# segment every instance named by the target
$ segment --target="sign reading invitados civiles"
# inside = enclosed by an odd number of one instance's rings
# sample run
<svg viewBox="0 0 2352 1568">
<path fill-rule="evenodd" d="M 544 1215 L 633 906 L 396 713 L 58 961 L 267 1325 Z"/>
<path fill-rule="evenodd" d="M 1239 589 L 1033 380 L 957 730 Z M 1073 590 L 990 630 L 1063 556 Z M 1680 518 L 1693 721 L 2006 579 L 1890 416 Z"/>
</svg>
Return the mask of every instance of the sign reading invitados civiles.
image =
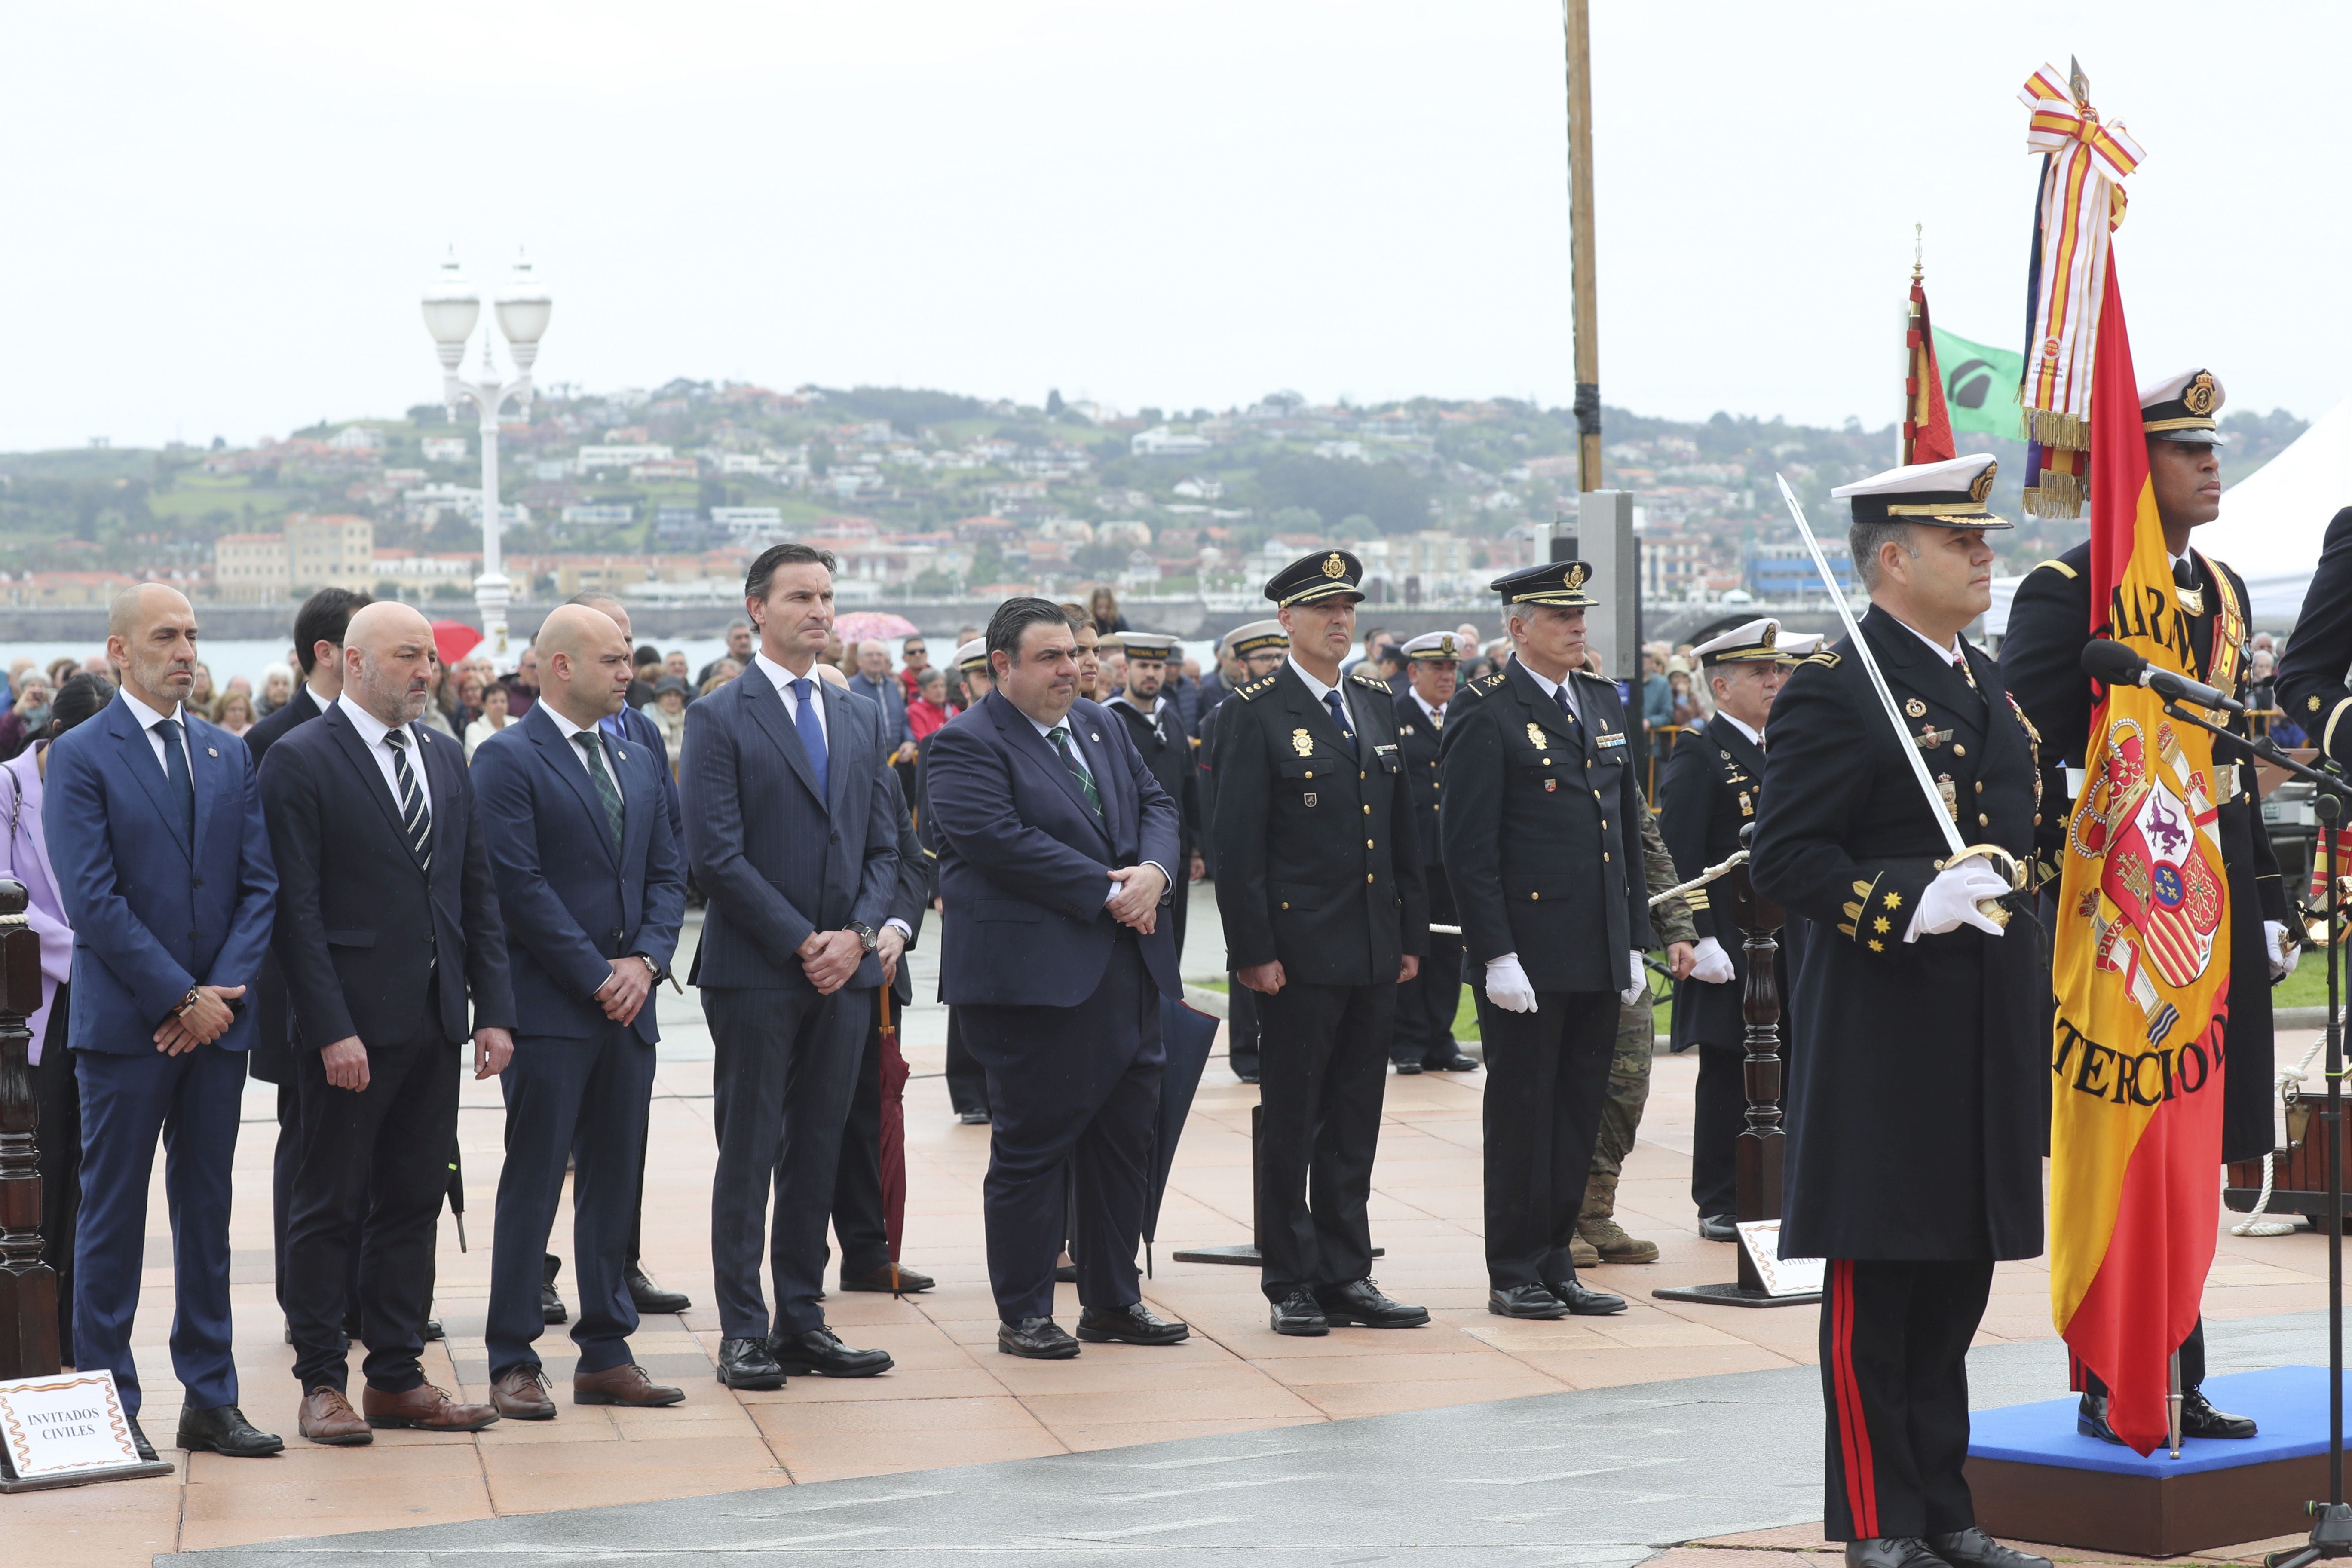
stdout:
<svg viewBox="0 0 2352 1568">
<path fill-rule="evenodd" d="M 0 1440 L 16 1479 L 27 1481 L 142 1465 L 110 1371 L 0 1381 Z"/>
</svg>

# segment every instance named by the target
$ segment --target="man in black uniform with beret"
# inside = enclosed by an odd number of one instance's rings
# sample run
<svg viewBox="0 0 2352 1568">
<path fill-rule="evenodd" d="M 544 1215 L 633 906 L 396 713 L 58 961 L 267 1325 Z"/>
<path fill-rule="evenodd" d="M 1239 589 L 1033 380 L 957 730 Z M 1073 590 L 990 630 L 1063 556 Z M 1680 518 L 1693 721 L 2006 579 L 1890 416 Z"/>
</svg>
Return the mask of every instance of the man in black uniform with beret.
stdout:
<svg viewBox="0 0 2352 1568">
<path fill-rule="evenodd" d="M 1453 632 L 1433 632 L 1408 640 L 1399 650 L 1406 663 L 1405 687 L 1394 699 L 1399 741 L 1418 821 L 1429 921 L 1434 924 L 1458 925 L 1458 915 L 1443 864 L 1440 757 L 1445 717 L 1456 687 L 1462 648 Z M 1398 1074 L 1476 1070 L 1477 1061 L 1462 1051 L 1454 1035 L 1462 984 L 1460 936 L 1431 931 L 1428 956 L 1415 977 L 1401 986 L 1391 1053 Z"/>
<path fill-rule="evenodd" d="M 1582 562 L 1550 562 L 1496 579 L 1517 655 L 1500 672 L 1473 682 L 1454 699 L 1442 756 L 1444 858 L 1460 916 L 1490 1081 L 1484 1100 L 1486 1247 L 1492 1313 L 1541 1320 L 1623 1311 L 1625 1301 L 1580 1284 L 1571 1255 L 1614 1053 L 1621 1003 L 1636 1000 L 1643 986 L 1640 951 L 1652 944 L 1640 824 L 1644 811 L 1630 726 L 1614 684 L 1586 671 L 1585 626 L 1590 568 Z"/>
<path fill-rule="evenodd" d="M 1226 661 L 1235 669 L 1243 686 L 1273 675 L 1287 658 L 1290 639 L 1279 620 L 1269 618 L 1245 624 L 1227 633 L 1220 647 Z M 1213 824 L 1217 778 L 1214 763 L 1222 721 L 1234 706 L 1232 687 L 1221 686 L 1215 693 L 1203 695 L 1209 705 L 1202 717 L 1198 750 L 1198 816 L 1203 830 L 1201 841 L 1213 875 Z M 1229 1067 L 1242 1082 L 1260 1082 L 1261 1051 L 1257 996 L 1229 967 L 1227 1037 Z"/>
<path fill-rule="evenodd" d="M 1333 1324 L 1402 1329 L 1428 1322 L 1427 1309 L 1391 1301 L 1368 1279 L 1371 1252 L 1367 1208 L 1400 981 L 1412 982 L 1427 948 L 1427 908 L 1413 805 L 1398 745 L 1392 692 L 1377 676 L 1341 677 L 1339 667 L 1352 645 L 1362 565 L 1349 552 L 1311 553 L 1276 574 L 1264 589 L 1290 640 L 1290 657 L 1271 675 L 1241 687 L 1217 715 L 1215 840 L 1218 899 L 1230 961 L 1242 984 L 1255 993 L 1263 1039 L 1256 1227 L 1265 1289 L 1276 1333 L 1320 1336 Z"/>
<path fill-rule="evenodd" d="M 2213 751 L 2219 837 L 2229 885 L 2231 930 L 2221 1157 L 2224 1163 L 2256 1159 L 2273 1150 L 2275 1083 L 2270 986 L 2292 968 L 2296 950 L 2285 943 L 2287 908 L 2281 875 L 2261 814 L 2252 754 L 2247 746 L 2216 739 Z M 2242 700 L 2246 682 L 2249 600 L 2243 580 L 2232 568 L 2191 548 L 2191 531 L 2219 515 L 2221 489 L 2217 414 L 2225 395 L 2210 372 L 2198 368 L 2139 390 L 2151 482 L 2189 638 L 2192 677 Z M 2046 803 L 2036 848 L 2054 889 L 2072 802 L 2064 779 L 2083 768 L 2094 707 L 2090 682 L 2078 660 L 2092 634 L 2088 542 L 2035 567 L 2018 585 L 2000 654 L 2001 678 L 2042 741 Z M 2180 1347 L 2183 1435 L 2207 1438 L 2251 1438 L 2258 1434 L 2254 1420 L 2217 1411 L 2201 1393 L 2205 1353 L 2201 1317 Z M 2077 1426 L 2085 1434 L 2119 1443 L 2105 1423 L 2105 1390 L 2096 1374 L 2079 1367 L 2076 1379 L 2083 1394 Z M 2215 714 L 2245 735 L 2247 718 Z"/>
<path fill-rule="evenodd" d="M 2042 1252 L 2048 973 L 2030 920 L 1998 921 L 1980 905 L 2012 888 L 1983 858 L 1955 858 L 1943 826 L 2024 865 L 2034 843 L 2037 764 L 2030 730 L 2001 689 L 1997 665 L 1959 635 L 1989 605 L 1993 553 L 1985 531 L 2011 527 L 1984 510 L 1993 459 L 1980 455 L 1894 469 L 1832 492 L 1853 502 L 1850 550 L 1872 604 L 1859 627 L 1905 719 L 1897 733 L 1851 636 L 1795 668 L 1776 700 L 1750 869 L 1759 894 L 1814 923 L 1797 976 L 1780 1254 L 1829 1259 L 1819 1322 L 1827 1456 L 1824 1529 L 1855 1568 L 2048 1568 L 1977 1531 L 1964 1469 L 1969 1430 L 1965 1357 L 1987 1301 L 1995 1262 Z M 1926 798 L 1904 749 L 1924 757 L 1940 799 Z"/>
<path fill-rule="evenodd" d="M 1659 790 L 1662 835 L 1681 878 L 1692 879 L 1741 849 L 1740 830 L 1753 823 L 1762 789 L 1766 720 L 1786 674 L 1776 619 L 1768 617 L 1743 623 L 1692 650 L 1717 709 L 1712 719 L 1687 727 L 1670 755 Z M 1747 973 L 1743 936 L 1727 911 L 1715 909 L 1712 886 L 1686 894 L 1698 933 L 1694 969 L 1675 988 L 1671 1048 L 1677 1052 L 1699 1047 L 1690 1186 L 1703 1238 L 1737 1242 L 1737 1141 L 1746 1125 L 1744 993 Z M 1790 1036 L 1788 964 L 1776 952 L 1776 994 L 1783 999 L 1782 1038 Z"/>
<path fill-rule="evenodd" d="M 1131 631 L 1120 635 L 1127 662 L 1125 690 L 1103 703 L 1123 721 L 1149 769 L 1178 807 L 1180 821 L 1180 865 L 1171 870 L 1180 879 L 1169 911 L 1180 965 L 1185 939 L 1190 882 L 1199 879 L 1202 870 L 1199 774 L 1194 744 L 1174 701 L 1166 690 L 1169 661 L 1178 654 L 1178 640 L 1169 636 Z"/>
</svg>

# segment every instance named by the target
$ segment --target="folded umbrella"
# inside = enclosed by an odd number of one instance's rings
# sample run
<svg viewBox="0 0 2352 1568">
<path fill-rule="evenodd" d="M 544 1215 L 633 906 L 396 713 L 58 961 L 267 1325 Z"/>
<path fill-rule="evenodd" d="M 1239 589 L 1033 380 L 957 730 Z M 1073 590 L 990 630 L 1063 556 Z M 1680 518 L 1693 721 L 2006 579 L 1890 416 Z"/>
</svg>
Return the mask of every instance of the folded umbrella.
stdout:
<svg viewBox="0 0 2352 1568">
<path fill-rule="evenodd" d="M 1151 1269 L 1151 1247 L 1177 1145 L 1194 1099 L 1221 1021 L 1175 998 L 1161 998 L 1160 1021 L 1165 1061 L 1155 1129 L 1154 1150 L 1142 1231 L 1147 1255 L 1147 1275 Z"/>
</svg>

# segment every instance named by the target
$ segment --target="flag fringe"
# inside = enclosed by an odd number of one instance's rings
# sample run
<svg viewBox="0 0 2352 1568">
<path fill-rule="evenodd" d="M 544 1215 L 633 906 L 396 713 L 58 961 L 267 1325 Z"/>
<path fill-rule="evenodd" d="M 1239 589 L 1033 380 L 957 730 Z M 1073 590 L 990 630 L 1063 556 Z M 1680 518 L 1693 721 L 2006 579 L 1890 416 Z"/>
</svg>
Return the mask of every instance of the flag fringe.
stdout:
<svg viewBox="0 0 2352 1568">
<path fill-rule="evenodd" d="M 2053 449 L 2071 451 L 2086 451 L 2089 446 L 2087 420 L 2083 416 L 2054 409 L 2025 408 L 2021 422 L 2021 438 Z"/>
<path fill-rule="evenodd" d="M 2039 486 L 2027 488 L 2023 492 L 2023 510 L 2028 515 L 2049 518 L 2079 518 L 2082 514 L 2085 501 L 2084 487 L 2080 478 L 2071 474 L 2043 471 Z"/>
</svg>

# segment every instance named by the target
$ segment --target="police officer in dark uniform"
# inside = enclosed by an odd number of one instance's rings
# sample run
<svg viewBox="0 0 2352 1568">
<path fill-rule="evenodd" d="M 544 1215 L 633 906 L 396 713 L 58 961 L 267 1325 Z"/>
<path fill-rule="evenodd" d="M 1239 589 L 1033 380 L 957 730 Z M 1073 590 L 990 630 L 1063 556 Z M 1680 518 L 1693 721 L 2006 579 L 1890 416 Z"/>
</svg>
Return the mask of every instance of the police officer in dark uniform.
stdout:
<svg viewBox="0 0 2352 1568">
<path fill-rule="evenodd" d="M 2215 740 L 2218 830 L 2229 885 L 2231 928 L 2221 1160 L 2253 1160 L 2273 1150 L 2275 1090 L 2271 985 L 2292 968 L 2296 950 L 2284 942 L 2288 910 L 2279 868 L 2261 814 L 2252 754 L 2245 745 Z M 2190 531 L 2219 514 L 2221 386 L 2201 368 L 2179 374 L 2139 392 L 2151 482 L 2188 631 L 2193 677 L 2242 700 L 2246 683 L 2249 600 L 2243 580 L 2232 568 L 2193 549 Z M 2042 739 L 2047 808 L 2036 847 L 2053 891 L 2072 805 L 2065 770 L 2082 770 L 2094 711 L 2091 687 L 2078 662 L 2091 631 L 2088 542 L 2035 567 L 2018 585 L 2000 655 L 2002 679 Z M 2258 1434 L 2254 1420 L 2217 1411 L 2200 1391 L 2206 1358 L 2201 1318 L 2180 1346 L 2184 1436 L 2249 1439 Z M 2105 1390 L 2095 1373 L 2076 1369 L 2083 1397 L 2077 1424 L 2085 1434 L 2119 1443 L 2105 1423 Z M 2227 715 L 2230 729 L 2247 734 L 2248 719 Z"/>
<path fill-rule="evenodd" d="M 2033 740 L 1988 657 L 1958 634 L 1989 605 L 1992 552 L 1984 532 L 2011 526 L 1984 510 L 1993 459 L 1974 456 L 1892 470 L 1832 492 L 1853 501 L 1850 549 L 1872 604 L 1860 626 L 1909 731 L 1897 734 L 1849 637 L 1794 668 L 1775 701 L 1750 871 L 1759 894 L 1814 923 L 1796 979 L 1781 1256 L 1829 1258 L 1820 1324 L 1827 1458 L 1824 1531 L 1856 1568 L 2047 1568 L 1977 1531 L 1963 1468 L 1969 1437 L 1965 1356 L 1984 1310 L 1996 1261 L 2042 1252 L 2047 972 L 2029 919 L 1999 921 L 1979 904 L 2011 889 L 1983 858 L 1957 858 L 1933 814 L 1942 809 L 1967 845 L 1994 845 L 2021 866 L 2032 856 L 2037 806 Z M 1904 749 L 1925 756 L 1940 800 L 1925 799 Z"/>
<path fill-rule="evenodd" d="M 1660 786 L 1661 832 L 1681 878 L 1693 879 L 1741 849 L 1740 832 L 1754 822 L 1764 769 L 1764 721 L 1786 674 L 1776 620 L 1768 616 L 1733 628 L 1692 650 L 1717 709 L 1711 720 L 1687 726 L 1670 756 Z M 1699 1048 L 1694 1124 L 1691 1190 L 1704 1239 L 1737 1242 L 1737 1140 L 1746 1125 L 1744 991 L 1747 974 L 1743 935 L 1707 886 L 1686 895 L 1699 936 L 1693 972 L 1675 987 L 1671 1049 Z M 1789 970 L 1776 952 L 1776 993 L 1787 1005 Z M 1782 1038 L 1789 1038 L 1790 1020 L 1783 1012 Z"/>
<path fill-rule="evenodd" d="M 1339 665 L 1352 645 L 1361 562 L 1336 549 L 1307 556 L 1276 574 L 1265 587 L 1290 639 L 1289 658 L 1274 674 L 1243 686 L 1217 715 L 1215 818 L 1218 900 L 1230 959 L 1241 985 L 1255 992 L 1264 1040 L 1255 1228 L 1275 1331 L 1321 1336 L 1334 1324 L 1400 1329 L 1427 1323 L 1427 1309 L 1390 1300 L 1368 1277 L 1371 1253 L 1367 1208 L 1400 981 L 1411 982 L 1426 953 L 1428 914 L 1413 805 L 1395 731 L 1393 695 L 1376 676 L 1341 677 Z"/>
<path fill-rule="evenodd" d="M 1461 650 L 1454 632 L 1433 632 L 1402 644 L 1407 686 L 1394 699 L 1399 741 L 1421 830 L 1420 839 L 1431 922 L 1457 926 L 1458 917 L 1442 861 L 1439 759 L 1445 716 L 1455 689 Z M 1462 1051 L 1454 1035 L 1462 984 L 1460 936 L 1431 931 L 1428 958 L 1414 979 L 1402 985 L 1391 1052 L 1398 1074 L 1475 1070 L 1479 1063 Z"/>
<path fill-rule="evenodd" d="M 1279 620 L 1271 618 L 1245 624 L 1227 633 L 1220 647 L 1225 660 L 1237 668 L 1244 685 L 1265 679 L 1281 668 L 1288 654 L 1289 637 Z M 1260 1031 L 1256 995 L 1229 968 L 1227 1034 L 1229 1067 L 1242 1082 L 1260 1082 Z M 1234 707 L 1232 688 L 1221 686 L 1212 699 L 1202 721 L 1196 754 L 1199 764 L 1197 787 L 1203 850 L 1214 876 L 1213 824 L 1217 779 L 1213 764 L 1222 716 Z"/>
<path fill-rule="evenodd" d="M 1584 624 L 1590 566 L 1557 561 L 1496 578 L 1517 656 L 1500 672 L 1469 683 L 1452 704 L 1442 758 L 1444 859 L 1464 929 L 1465 971 L 1473 984 L 1490 1082 L 1484 1100 L 1486 1247 L 1492 1313 L 1540 1320 L 1623 1311 L 1624 1300 L 1580 1284 L 1571 1253 L 1608 1087 L 1622 1003 L 1638 999 L 1643 984 L 1640 952 L 1651 944 L 1640 823 L 1646 810 L 1617 686 L 1587 671 Z"/>
<path fill-rule="evenodd" d="M 1202 876 L 1202 824 L 1198 769 L 1192 739 L 1166 686 L 1171 659 L 1178 658 L 1178 640 L 1169 636 L 1131 631 L 1121 635 L 1127 664 L 1125 689 L 1103 704 L 1122 720 L 1150 770 L 1178 807 L 1180 819 L 1180 866 L 1171 869 L 1179 879 L 1170 913 L 1180 963 L 1185 940 L 1189 884 Z"/>
</svg>

